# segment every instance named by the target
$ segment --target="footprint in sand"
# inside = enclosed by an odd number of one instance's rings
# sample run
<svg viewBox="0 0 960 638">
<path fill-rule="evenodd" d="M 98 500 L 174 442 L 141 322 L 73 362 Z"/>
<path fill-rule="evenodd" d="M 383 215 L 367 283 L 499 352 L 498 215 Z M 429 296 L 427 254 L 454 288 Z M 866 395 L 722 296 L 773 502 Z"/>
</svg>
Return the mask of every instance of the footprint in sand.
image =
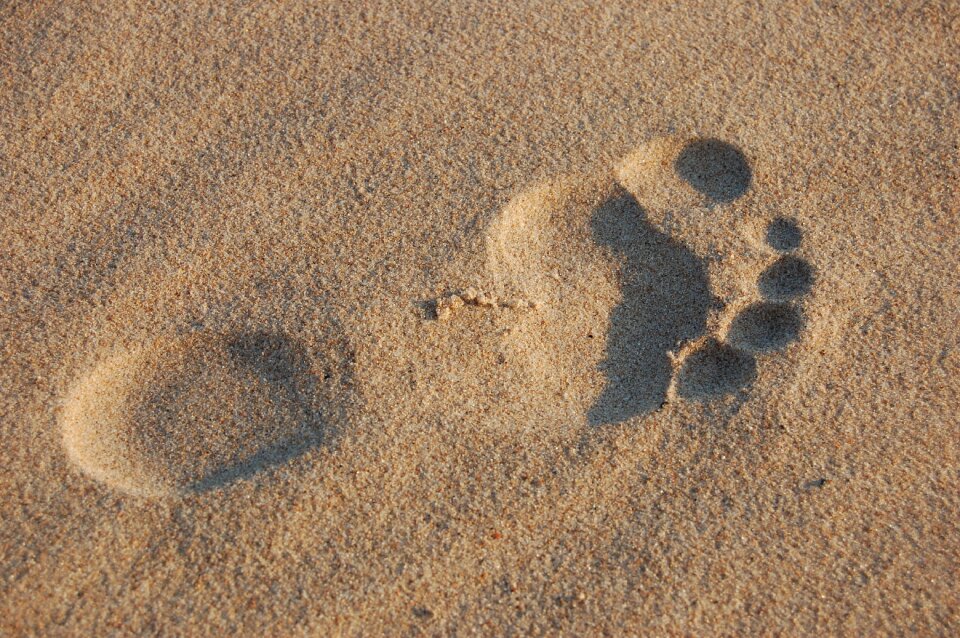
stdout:
<svg viewBox="0 0 960 638">
<path fill-rule="evenodd" d="M 160 338 L 139 347 L 108 354 L 77 379 L 65 397 L 60 419 L 65 450 L 74 463 L 89 475 L 117 489 L 142 496 L 181 495 L 215 488 L 287 460 L 326 439 L 329 422 L 335 415 L 338 388 L 343 378 L 343 364 L 331 358 L 318 374 L 312 370 L 304 348 L 283 335 L 260 332 L 221 334 L 201 332 L 179 337 Z"/>
<path fill-rule="evenodd" d="M 800 247 L 801 231 L 790 219 L 775 219 L 767 226 L 765 245 L 780 256 L 765 268 L 757 267 L 755 300 L 748 294 L 718 321 L 707 321 L 722 308 L 712 291 L 705 260 L 652 224 L 638 197 L 681 212 L 686 205 L 720 207 L 739 199 L 749 190 L 753 173 L 744 155 L 734 146 L 718 140 L 661 138 L 627 157 L 611 176 L 590 176 L 558 180 L 519 194 L 493 221 L 485 234 L 488 274 L 498 295 L 537 301 L 541 310 L 521 316 L 504 337 L 542 384 L 545 394 L 569 399 L 599 361 L 602 387 L 586 388 L 591 424 L 616 423 L 657 410 L 672 397 L 703 402 L 737 392 L 756 380 L 758 354 L 780 351 L 799 338 L 805 320 L 794 302 L 810 291 L 814 269 L 794 252 Z"/>
</svg>

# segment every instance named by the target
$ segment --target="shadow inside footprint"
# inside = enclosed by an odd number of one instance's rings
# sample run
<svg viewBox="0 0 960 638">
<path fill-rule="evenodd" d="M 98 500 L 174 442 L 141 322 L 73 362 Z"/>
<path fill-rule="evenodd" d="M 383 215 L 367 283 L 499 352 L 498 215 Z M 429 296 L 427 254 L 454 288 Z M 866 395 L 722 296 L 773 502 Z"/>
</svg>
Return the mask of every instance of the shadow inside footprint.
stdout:
<svg viewBox="0 0 960 638">
<path fill-rule="evenodd" d="M 611 249 L 622 258 L 621 281 L 621 302 L 611 312 L 605 359 L 601 366 L 606 378 L 605 388 L 588 413 L 591 425 L 614 423 L 658 409 L 664 403 L 672 372 L 668 351 L 676 348 L 679 342 L 700 336 L 705 330 L 707 314 L 712 298 L 706 269 L 701 259 L 683 245 L 660 232 L 647 221 L 645 213 L 635 198 L 625 190 L 619 189 L 597 208 L 592 219 L 593 234 L 598 243 Z"/>
<path fill-rule="evenodd" d="M 761 294 L 764 298 L 773 301 L 789 301 L 809 292 L 813 282 L 813 270 L 809 263 L 802 259 L 794 256 L 786 256 L 779 259 L 761 273 L 758 279 L 758 287 Z"/>
<path fill-rule="evenodd" d="M 752 171 L 746 158 L 741 151 L 734 146 L 721 140 L 709 138 L 692 141 L 683 148 L 675 162 L 675 169 L 680 177 L 713 201 L 724 203 L 732 201 L 743 195 L 749 188 L 752 178 Z"/>
<path fill-rule="evenodd" d="M 728 330 L 727 341 L 732 345 L 745 351 L 759 353 L 780 351 L 798 339 L 804 323 L 802 313 L 792 305 L 766 302 L 758 302 L 747 307 L 735 316 Z"/>
<path fill-rule="evenodd" d="M 215 472 L 192 487 L 197 492 L 221 487 L 239 479 L 248 478 L 268 467 L 281 465 L 313 447 L 322 444 L 328 437 L 323 417 L 311 408 L 311 399 L 317 392 L 320 380 L 311 372 L 306 352 L 296 343 L 278 334 L 264 332 L 238 333 L 226 342 L 226 348 L 233 360 L 249 369 L 274 388 L 276 400 L 295 406 L 300 419 L 298 436 L 279 439 L 274 443 L 262 447 L 242 462 Z"/>
<path fill-rule="evenodd" d="M 752 382 L 756 376 L 756 362 L 753 356 L 715 340 L 711 339 L 687 357 L 679 370 L 677 388 L 679 396 L 689 400 L 706 401 L 732 393 Z"/>
<path fill-rule="evenodd" d="M 296 378 L 309 378 L 309 367 L 306 362 L 306 357 L 302 350 L 289 340 L 277 334 L 265 332 L 235 334 L 227 343 L 227 350 L 236 361 L 250 367 L 265 380 L 288 387 L 291 392 L 296 392 Z"/>
</svg>

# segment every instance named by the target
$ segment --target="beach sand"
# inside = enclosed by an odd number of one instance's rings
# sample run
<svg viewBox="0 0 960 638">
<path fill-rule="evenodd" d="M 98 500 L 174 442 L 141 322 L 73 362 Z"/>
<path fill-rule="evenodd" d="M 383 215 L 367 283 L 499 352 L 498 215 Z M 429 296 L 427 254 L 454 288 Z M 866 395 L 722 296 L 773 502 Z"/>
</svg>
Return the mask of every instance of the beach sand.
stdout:
<svg viewBox="0 0 960 638">
<path fill-rule="evenodd" d="M 960 629 L 960 192 L 960 10 L 953 2 L 737 3 L 703 1 L 675 6 L 629 3 L 183 3 L 190 6 L 45 1 L 9 3 L 0 8 L 0 432 L 0 635 L 955 635 Z"/>
</svg>

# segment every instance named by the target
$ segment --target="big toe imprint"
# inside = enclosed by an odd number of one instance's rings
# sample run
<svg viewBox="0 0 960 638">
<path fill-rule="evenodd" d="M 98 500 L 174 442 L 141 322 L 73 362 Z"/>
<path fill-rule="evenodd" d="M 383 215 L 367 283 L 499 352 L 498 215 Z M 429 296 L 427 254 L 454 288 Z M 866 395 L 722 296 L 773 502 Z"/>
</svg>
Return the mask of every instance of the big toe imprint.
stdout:
<svg viewBox="0 0 960 638">
<path fill-rule="evenodd" d="M 89 475 L 126 492 L 144 495 L 182 494 L 210 489 L 284 461 L 325 439 L 331 420 L 336 418 L 336 403 L 343 371 L 338 361 L 327 361 L 322 375 L 313 373 L 303 349 L 283 335 L 257 332 L 226 334 L 197 333 L 186 337 L 160 338 L 148 344 L 106 356 L 77 380 L 66 396 L 61 417 L 63 443 L 70 458 Z"/>
</svg>

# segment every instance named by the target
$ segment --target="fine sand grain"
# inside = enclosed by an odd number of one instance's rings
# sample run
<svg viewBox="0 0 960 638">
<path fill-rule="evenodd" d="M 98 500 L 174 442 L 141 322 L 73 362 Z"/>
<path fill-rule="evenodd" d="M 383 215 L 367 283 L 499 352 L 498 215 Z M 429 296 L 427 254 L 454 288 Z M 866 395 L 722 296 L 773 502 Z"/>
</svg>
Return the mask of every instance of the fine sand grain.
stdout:
<svg viewBox="0 0 960 638">
<path fill-rule="evenodd" d="M 40 2 L 0 6 L 0 433 L 0 635 L 956 635 L 960 630 L 960 104 L 960 10 L 954 2 L 770 3 L 184 3 Z"/>
</svg>

